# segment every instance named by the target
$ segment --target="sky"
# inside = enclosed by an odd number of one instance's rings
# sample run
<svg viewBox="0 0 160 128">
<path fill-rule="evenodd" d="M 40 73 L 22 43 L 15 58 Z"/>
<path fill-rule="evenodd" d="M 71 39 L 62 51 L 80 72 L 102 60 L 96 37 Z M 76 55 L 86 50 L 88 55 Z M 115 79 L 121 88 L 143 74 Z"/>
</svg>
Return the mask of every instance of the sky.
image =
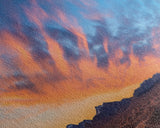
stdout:
<svg viewBox="0 0 160 128">
<path fill-rule="evenodd" d="M 100 0 L 77 0 L 79 1 L 71 0 L 16 0 L 12 1 L 8 0 L 1 0 L 0 3 L 0 83 L 0 94 L 5 97 L 21 97 L 30 100 L 31 103 L 62 103 L 99 94 L 116 91 L 128 86 L 140 83 L 154 74 L 160 71 L 160 52 L 159 35 L 160 29 L 159 25 L 160 21 L 160 11 L 159 0 L 150 0 L 150 3 L 146 0 L 136 0 L 132 1 L 128 0 Z M 22 104 L 26 102 L 23 100 Z"/>
<path fill-rule="evenodd" d="M 103 98 L 96 98 L 104 95 L 108 99 L 123 89 L 135 85 L 134 88 L 146 79 L 150 78 L 154 74 L 160 71 L 160 45 L 159 40 L 160 26 L 160 0 L 133 0 L 135 1 L 127 0 L 44 0 L 0 0 L 0 98 L 1 104 L 9 106 L 28 106 L 31 111 L 30 106 L 44 104 L 62 106 L 66 104 L 72 105 L 76 108 L 73 103 L 84 105 L 91 107 L 86 101 L 91 104 L 95 100 L 99 105 Z M 132 95 L 133 89 L 127 92 L 130 94 L 118 95 L 118 97 L 127 97 Z M 61 111 L 61 109 L 54 109 L 53 113 Z M 70 112 L 69 108 L 66 113 Z M 0 108 L 6 109 L 4 106 Z M 26 124 L 26 128 L 30 126 Z M 70 107 L 65 107 L 65 110 Z M 87 100 L 88 98 L 93 100 Z M 113 98 L 113 100 L 118 98 Z"/>
</svg>

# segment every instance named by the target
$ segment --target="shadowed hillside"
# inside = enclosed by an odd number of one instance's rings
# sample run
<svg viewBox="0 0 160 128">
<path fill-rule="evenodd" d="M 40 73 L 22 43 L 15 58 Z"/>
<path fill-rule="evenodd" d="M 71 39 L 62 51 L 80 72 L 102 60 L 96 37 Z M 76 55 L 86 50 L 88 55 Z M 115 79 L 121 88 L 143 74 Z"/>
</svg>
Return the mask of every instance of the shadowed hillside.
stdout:
<svg viewBox="0 0 160 128">
<path fill-rule="evenodd" d="M 104 104 L 96 107 L 96 113 L 95 118 L 94 116 L 92 120 L 85 120 L 77 125 L 68 125 L 67 128 L 159 128 L 160 126 L 160 94 L 159 96 L 160 88 L 160 74 L 154 74 L 153 77 L 149 79 L 144 81 L 139 88 L 135 90 L 133 97 L 119 101 L 107 103 L 102 103 Z"/>
</svg>

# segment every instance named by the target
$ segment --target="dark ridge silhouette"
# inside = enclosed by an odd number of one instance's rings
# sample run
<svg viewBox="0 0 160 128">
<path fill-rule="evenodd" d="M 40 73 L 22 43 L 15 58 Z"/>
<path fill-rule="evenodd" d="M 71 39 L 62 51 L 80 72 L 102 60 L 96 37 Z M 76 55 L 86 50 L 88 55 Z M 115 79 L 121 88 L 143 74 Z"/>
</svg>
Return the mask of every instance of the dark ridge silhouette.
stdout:
<svg viewBox="0 0 160 128">
<path fill-rule="evenodd" d="M 105 119 L 109 120 L 109 117 L 114 115 L 118 112 L 123 112 L 129 105 L 131 100 L 128 98 L 129 99 L 124 99 L 121 101 L 112 102 L 108 103 L 102 103 L 104 104 L 96 107 L 95 106 L 96 110 L 96 116 L 92 119 L 95 120 L 100 120 L 104 118 L 107 118 Z"/>
<path fill-rule="evenodd" d="M 121 100 L 122 101 L 118 101 L 107 103 L 103 103 L 102 105 L 95 107 L 96 109 L 96 114 L 93 118 L 92 120 L 85 120 L 77 125 L 75 125 L 71 124 L 66 127 L 69 128 L 150 128 L 154 127 L 155 128 L 159 128 L 160 126 L 160 122 L 159 124 L 160 118 L 159 114 L 160 110 L 160 97 L 159 93 L 160 89 L 160 73 L 156 73 L 158 74 L 153 75 L 153 77 L 146 80 L 141 84 L 139 88 L 135 90 L 133 97 Z"/>
<path fill-rule="evenodd" d="M 134 96 L 139 96 L 145 93 L 151 89 L 156 83 L 160 82 L 160 73 L 156 73 L 158 74 L 153 75 L 153 77 L 149 79 L 144 81 L 141 85 L 140 88 L 136 89 L 134 93 Z"/>
</svg>

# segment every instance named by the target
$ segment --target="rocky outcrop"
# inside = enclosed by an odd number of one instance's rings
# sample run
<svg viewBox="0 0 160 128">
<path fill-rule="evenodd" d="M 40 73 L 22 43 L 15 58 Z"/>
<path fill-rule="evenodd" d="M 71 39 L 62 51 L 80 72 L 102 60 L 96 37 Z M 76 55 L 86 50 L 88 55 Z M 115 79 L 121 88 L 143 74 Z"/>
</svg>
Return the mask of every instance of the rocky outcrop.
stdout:
<svg viewBox="0 0 160 128">
<path fill-rule="evenodd" d="M 111 116 L 113 116 L 119 112 L 123 112 L 129 105 L 131 100 L 128 98 L 129 99 L 124 99 L 121 101 L 106 103 L 102 103 L 104 104 L 96 107 L 95 106 L 96 110 L 96 116 L 92 119 L 95 120 L 100 120 L 104 118 L 108 120 L 109 120 Z"/>
<path fill-rule="evenodd" d="M 145 128 L 150 128 L 154 125 L 156 124 L 156 120 L 160 119 L 159 116 L 158 111 L 160 107 L 160 93 L 159 95 L 160 89 L 160 73 L 153 75 L 153 77 L 143 82 L 138 89 L 135 90 L 133 97 L 119 101 L 107 103 L 103 103 L 102 105 L 95 107 L 96 109 L 96 114 L 93 118 L 92 120 L 85 120 L 77 125 L 68 125 L 67 128 Z M 160 123 L 156 125 L 160 126 Z M 160 128 L 158 127 L 154 126 L 156 127 L 154 128 Z"/>
<path fill-rule="evenodd" d="M 159 82 L 160 82 L 160 73 L 153 75 L 153 77 L 149 79 L 144 81 L 141 85 L 140 88 L 136 89 L 134 93 L 134 96 L 139 96 L 145 93 L 151 89 L 153 87 L 154 87 L 155 84 Z"/>
</svg>

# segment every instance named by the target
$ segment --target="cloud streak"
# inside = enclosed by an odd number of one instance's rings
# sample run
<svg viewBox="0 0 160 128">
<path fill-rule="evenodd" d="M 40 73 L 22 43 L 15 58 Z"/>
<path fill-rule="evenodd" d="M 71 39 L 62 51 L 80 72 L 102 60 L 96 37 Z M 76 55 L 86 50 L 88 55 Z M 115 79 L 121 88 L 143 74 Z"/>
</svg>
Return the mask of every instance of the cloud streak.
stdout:
<svg viewBox="0 0 160 128">
<path fill-rule="evenodd" d="M 83 1 L 63 0 L 58 1 L 54 0 L 48 0 L 44 2 L 43 0 L 17 0 L 13 1 L 7 0 L 5 1 L 0 1 L 0 67 L 2 79 L 0 80 L 7 86 L 0 85 L 1 88 L 11 91 L 17 88 L 18 92 L 22 90 L 32 90 L 33 88 L 51 97 L 59 94 L 58 98 L 54 100 L 57 101 L 62 98 L 67 98 L 68 92 L 72 91 L 76 95 L 82 92 L 82 97 L 93 93 L 100 93 L 123 87 L 132 84 L 136 84 L 159 70 L 158 62 L 160 53 L 159 36 L 160 13 L 159 0 L 151 0 L 149 4 L 146 0 L 136 0 L 131 2 L 128 0 L 119 1 L 115 0 L 102 1 L 94 0 Z M 148 70 L 154 65 L 152 64 L 157 63 L 156 69 L 152 71 Z M 142 75 L 144 70 L 146 73 L 142 78 L 134 75 L 138 73 Z M 144 69 L 141 65 L 145 65 Z M 135 80 L 131 80 L 134 76 Z M 88 87 L 91 92 L 88 92 Z M 9 80 L 9 82 L 4 81 Z"/>
</svg>

